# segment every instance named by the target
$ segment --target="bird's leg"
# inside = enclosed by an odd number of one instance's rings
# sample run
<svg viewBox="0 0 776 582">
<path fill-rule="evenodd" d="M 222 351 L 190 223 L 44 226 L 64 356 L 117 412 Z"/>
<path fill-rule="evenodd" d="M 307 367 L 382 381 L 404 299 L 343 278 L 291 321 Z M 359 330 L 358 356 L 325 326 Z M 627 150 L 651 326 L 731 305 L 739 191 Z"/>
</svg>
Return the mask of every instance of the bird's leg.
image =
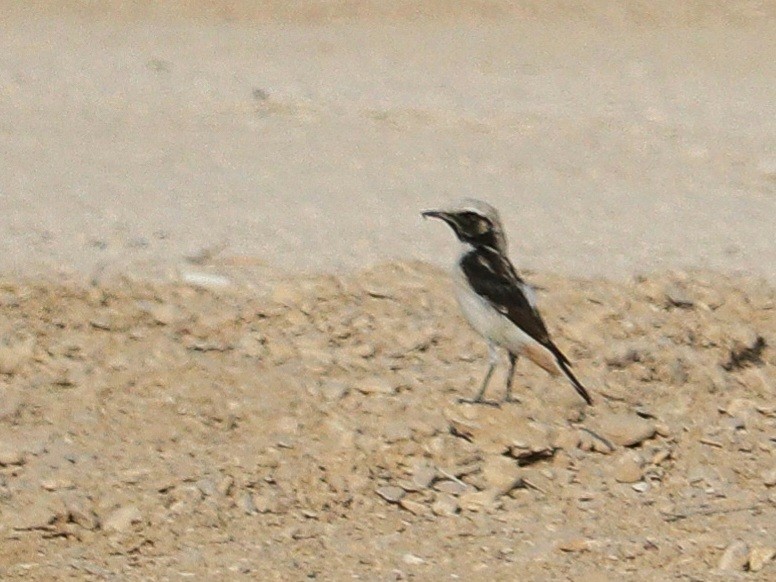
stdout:
<svg viewBox="0 0 776 582">
<path fill-rule="evenodd" d="M 521 401 L 516 397 L 512 396 L 512 388 L 513 384 L 515 367 L 518 359 L 517 355 L 510 352 L 509 355 L 509 366 L 508 373 L 506 381 L 506 391 L 504 399 L 504 402 L 508 402 L 517 403 Z"/>
<path fill-rule="evenodd" d="M 489 355 L 489 367 L 478 393 L 474 399 L 460 398 L 459 403 L 481 404 L 485 404 L 494 406 L 498 406 L 498 403 L 484 400 L 484 395 L 498 361 L 498 353 L 495 345 L 488 343 Z"/>
</svg>

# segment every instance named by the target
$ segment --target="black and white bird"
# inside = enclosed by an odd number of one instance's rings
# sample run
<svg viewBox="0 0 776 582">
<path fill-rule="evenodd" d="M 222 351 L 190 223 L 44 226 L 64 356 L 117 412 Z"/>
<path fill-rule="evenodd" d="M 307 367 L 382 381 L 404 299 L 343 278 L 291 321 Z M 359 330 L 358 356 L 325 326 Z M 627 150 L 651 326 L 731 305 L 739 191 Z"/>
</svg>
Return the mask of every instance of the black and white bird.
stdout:
<svg viewBox="0 0 776 582">
<path fill-rule="evenodd" d="M 517 273 L 507 255 L 507 242 L 497 210 L 487 203 L 472 199 L 465 199 L 450 209 L 422 211 L 422 216 L 441 219 L 451 227 L 461 243 L 462 248 L 453 270 L 453 281 L 457 298 L 465 317 L 473 328 L 486 339 L 489 349 L 489 368 L 478 393 L 474 399 L 461 399 L 462 402 L 485 403 L 484 395 L 498 360 L 498 347 L 507 350 L 509 360 L 505 401 L 518 401 L 512 395 L 514 369 L 519 356 L 524 356 L 554 376 L 564 375 L 587 403 L 593 404 L 589 393 L 572 372 L 569 360 L 552 341 L 546 326 L 537 308 L 534 291 Z"/>
</svg>

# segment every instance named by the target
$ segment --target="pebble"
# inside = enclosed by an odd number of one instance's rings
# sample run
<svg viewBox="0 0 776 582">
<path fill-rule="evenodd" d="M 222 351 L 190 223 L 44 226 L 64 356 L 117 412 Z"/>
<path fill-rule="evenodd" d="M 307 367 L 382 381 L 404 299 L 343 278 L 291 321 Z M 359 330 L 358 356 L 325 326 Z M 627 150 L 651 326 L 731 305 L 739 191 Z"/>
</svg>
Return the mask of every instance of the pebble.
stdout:
<svg viewBox="0 0 776 582">
<path fill-rule="evenodd" d="M 626 451 L 615 460 L 613 466 L 613 475 L 616 481 L 623 483 L 635 483 L 641 480 L 643 473 L 644 460 L 639 454 L 634 451 Z"/>
<path fill-rule="evenodd" d="M 655 425 L 651 422 L 634 414 L 615 414 L 604 415 L 599 422 L 601 432 L 610 440 L 615 444 L 621 446 L 635 446 L 652 437 L 655 433 Z"/>
<path fill-rule="evenodd" d="M 382 498 L 390 503 L 399 503 L 404 496 L 406 492 L 401 487 L 393 486 L 382 486 L 377 489 L 376 492 Z"/>
<path fill-rule="evenodd" d="M 6 442 L 0 442 L 0 466 L 4 466 L 23 465 L 25 462 L 25 452 L 19 447 L 17 445 Z"/>
<path fill-rule="evenodd" d="M 564 552 L 575 553 L 588 551 L 591 546 L 591 540 L 581 537 L 572 537 L 560 541 L 557 545 L 558 549 Z"/>
<path fill-rule="evenodd" d="M 229 278 L 216 274 L 192 271 L 185 271 L 181 273 L 182 281 L 192 286 L 207 289 L 221 289 L 231 286 L 231 281 Z"/>
<path fill-rule="evenodd" d="M 96 515 L 88 505 L 86 501 L 76 497 L 65 499 L 65 505 L 70 521 L 88 530 L 95 530 L 100 526 L 99 521 Z"/>
<path fill-rule="evenodd" d="M 363 394 L 368 395 L 392 395 L 396 393 L 397 389 L 396 385 L 383 378 L 371 378 L 363 381 L 357 384 L 357 390 Z"/>
<path fill-rule="evenodd" d="M 772 547 L 765 547 L 759 546 L 751 549 L 748 558 L 748 566 L 750 571 L 754 572 L 758 572 L 762 570 L 768 562 L 772 560 L 776 555 L 776 548 Z"/>
<path fill-rule="evenodd" d="M 398 421 L 391 422 L 386 425 L 383 431 L 383 437 L 385 442 L 389 443 L 393 443 L 405 440 L 410 440 L 412 436 L 412 431 L 403 420 L 396 420 Z"/>
<path fill-rule="evenodd" d="M 723 571 L 739 571 L 744 570 L 749 560 L 749 550 L 747 544 L 742 541 L 738 540 L 729 545 L 725 550 L 718 563 L 718 570 Z"/>
<path fill-rule="evenodd" d="M 487 490 L 480 491 L 472 490 L 461 495 L 459 501 L 461 509 L 467 510 L 472 512 L 489 511 L 495 507 L 495 496 L 494 492 Z"/>
<path fill-rule="evenodd" d="M 405 564 L 412 565 L 417 565 L 424 564 L 425 560 L 419 556 L 409 553 L 403 555 L 402 560 Z"/>
<path fill-rule="evenodd" d="M 669 303 L 675 307 L 684 308 L 688 308 L 694 306 L 694 301 L 685 289 L 676 284 L 670 284 L 665 290 L 665 295 Z"/>
<path fill-rule="evenodd" d="M 252 503 L 255 510 L 262 514 L 271 513 L 277 513 L 278 509 L 278 504 L 275 498 L 266 494 L 255 494 L 252 498 Z"/>
<path fill-rule="evenodd" d="M 421 464 L 413 471 L 412 482 L 420 489 L 426 489 L 433 483 L 437 476 L 437 470 L 432 466 L 425 464 Z"/>
<path fill-rule="evenodd" d="M 420 516 L 425 516 L 429 515 L 430 511 L 429 507 L 427 505 L 414 500 L 408 499 L 406 497 L 400 500 L 399 505 L 404 509 L 415 515 Z"/>
<path fill-rule="evenodd" d="M 432 505 L 432 510 L 435 515 L 440 516 L 451 516 L 457 514 L 460 508 L 457 499 L 450 495 L 439 495 Z"/>
<path fill-rule="evenodd" d="M 142 521 L 142 515 L 139 509 L 133 505 L 129 505 L 120 508 L 112 512 L 103 522 L 102 528 L 104 531 L 122 533 L 130 529 L 133 525 Z"/>
<path fill-rule="evenodd" d="M 330 402 L 334 402 L 342 399 L 348 393 L 349 389 L 347 384 L 341 381 L 327 379 L 322 382 L 319 388 L 320 393 L 324 399 Z"/>
<path fill-rule="evenodd" d="M 466 484 L 460 481 L 446 480 L 437 482 L 433 488 L 440 492 L 446 493 L 452 495 L 459 495 L 467 491 L 469 488 Z"/>
<path fill-rule="evenodd" d="M 767 487 L 772 487 L 776 486 L 776 468 L 772 468 L 774 469 L 767 470 L 762 473 L 763 484 Z"/>
<path fill-rule="evenodd" d="M 243 491 L 237 498 L 236 503 L 237 507 L 241 510 L 247 515 L 252 515 L 257 514 L 258 510 L 254 502 L 253 497 L 248 491 Z"/>
<path fill-rule="evenodd" d="M 644 493 L 648 491 L 651 487 L 649 483 L 644 481 L 639 481 L 641 482 L 633 483 L 632 488 L 636 491 L 640 493 Z"/>
<path fill-rule="evenodd" d="M 485 460 L 482 469 L 482 474 L 489 489 L 493 490 L 499 495 L 506 494 L 520 484 L 521 480 L 521 470 L 514 460 L 502 455 L 489 455 Z"/>
</svg>

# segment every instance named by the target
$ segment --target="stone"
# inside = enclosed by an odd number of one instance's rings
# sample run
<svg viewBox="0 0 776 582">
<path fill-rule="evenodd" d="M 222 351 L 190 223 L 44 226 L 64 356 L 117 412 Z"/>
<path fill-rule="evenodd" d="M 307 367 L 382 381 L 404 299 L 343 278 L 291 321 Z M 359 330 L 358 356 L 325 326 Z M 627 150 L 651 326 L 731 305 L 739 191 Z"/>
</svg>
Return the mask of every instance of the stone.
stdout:
<svg viewBox="0 0 776 582">
<path fill-rule="evenodd" d="M 402 560 L 405 564 L 412 565 L 417 565 L 424 564 L 425 560 L 416 555 L 409 553 L 403 555 Z"/>
<path fill-rule="evenodd" d="M 635 446 L 652 437 L 655 433 L 655 424 L 634 414 L 618 414 L 614 413 L 604 415 L 599 421 L 599 425 L 601 433 L 615 444 L 621 446 Z"/>
<path fill-rule="evenodd" d="M 412 481 L 414 485 L 415 485 L 420 489 L 426 489 L 433 483 L 437 476 L 437 470 L 432 466 L 425 464 L 419 464 L 413 472 Z"/>
<path fill-rule="evenodd" d="M 0 442 L 0 466 L 4 466 L 23 465 L 25 462 L 25 455 L 23 450 L 18 446 L 14 444 L 6 442 Z"/>
<path fill-rule="evenodd" d="M 758 572 L 762 570 L 768 562 L 772 560 L 776 555 L 776 548 L 772 547 L 767 547 L 759 546 L 751 549 L 748 556 L 748 569 L 753 572 Z"/>
<path fill-rule="evenodd" d="M 694 305 L 694 301 L 690 296 L 686 289 L 676 284 L 670 284 L 665 290 L 665 296 L 671 306 L 682 308 L 689 308 Z"/>
<path fill-rule="evenodd" d="M 110 514 L 103 522 L 102 527 L 103 531 L 121 533 L 128 531 L 133 525 L 142 522 L 142 515 L 139 509 L 133 505 L 129 505 L 117 509 Z"/>
<path fill-rule="evenodd" d="M 487 490 L 480 491 L 470 490 L 460 496 L 459 501 L 461 509 L 473 512 L 489 511 L 496 507 L 496 496 L 493 491 Z"/>
<path fill-rule="evenodd" d="M 390 503 L 399 503 L 404 496 L 406 492 L 401 487 L 393 486 L 382 486 L 377 489 L 376 492 L 382 498 Z"/>
<path fill-rule="evenodd" d="M 417 501 L 412 500 L 405 497 L 400 500 L 399 505 L 404 509 L 408 511 L 414 515 L 421 516 L 426 516 L 430 514 L 430 510 L 428 506 L 424 504 Z"/>
<path fill-rule="evenodd" d="M 434 490 L 451 495 L 459 495 L 467 491 L 469 488 L 466 484 L 460 481 L 448 480 L 443 480 L 437 482 L 434 486 Z"/>
<path fill-rule="evenodd" d="M 394 384 L 383 378 L 371 378 L 358 383 L 356 387 L 359 392 L 366 395 L 392 395 L 397 392 L 397 388 Z"/>
<path fill-rule="evenodd" d="M 749 547 L 742 541 L 738 540 L 729 544 L 723 553 L 718 563 L 718 570 L 723 571 L 740 571 L 744 570 L 749 560 Z"/>
<path fill-rule="evenodd" d="M 521 481 L 520 475 L 521 471 L 515 460 L 509 458 L 502 455 L 489 455 L 485 460 L 482 469 L 482 475 L 489 489 L 493 490 L 498 495 L 502 495 L 507 493 L 519 485 Z"/>
<path fill-rule="evenodd" d="M 432 505 L 432 510 L 435 515 L 440 516 L 452 516 L 459 512 L 459 504 L 455 497 L 448 495 L 439 495 Z"/>
<path fill-rule="evenodd" d="M 621 483 L 635 483 L 641 480 L 643 473 L 644 460 L 639 454 L 634 451 L 626 451 L 615 459 L 612 469 L 612 473 L 615 480 Z"/>
</svg>

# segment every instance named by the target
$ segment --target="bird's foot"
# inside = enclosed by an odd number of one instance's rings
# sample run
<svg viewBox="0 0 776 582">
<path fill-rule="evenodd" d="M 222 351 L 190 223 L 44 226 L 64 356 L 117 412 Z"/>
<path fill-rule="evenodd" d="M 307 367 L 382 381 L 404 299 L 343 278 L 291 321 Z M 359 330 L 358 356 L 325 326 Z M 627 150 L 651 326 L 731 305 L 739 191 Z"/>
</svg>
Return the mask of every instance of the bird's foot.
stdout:
<svg viewBox="0 0 776 582">
<path fill-rule="evenodd" d="M 506 395 L 508 396 L 505 396 L 502 402 L 505 404 L 519 404 L 521 403 L 520 399 L 515 396 L 510 395 Z"/>
<path fill-rule="evenodd" d="M 457 403 L 464 404 L 470 404 L 474 405 L 476 404 L 490 406 L 498 408 L 502 404 L 498 402 L 490 400 L 486 400 L 483 398 L 459 398 Z"/>
</svg>

